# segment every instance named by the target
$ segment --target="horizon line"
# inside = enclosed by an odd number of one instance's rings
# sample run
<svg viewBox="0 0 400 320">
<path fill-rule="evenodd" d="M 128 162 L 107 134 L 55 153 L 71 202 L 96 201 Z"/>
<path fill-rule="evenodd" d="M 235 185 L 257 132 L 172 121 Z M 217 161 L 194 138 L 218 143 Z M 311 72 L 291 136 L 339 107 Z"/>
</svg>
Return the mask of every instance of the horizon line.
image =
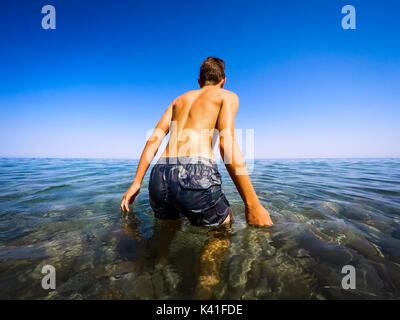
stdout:
<svg viewBox="0 0 400 320">
<path fill-rule="evenodd" d="M 352 156 L 350 157 L 269 157 L 263 157 L 245 158 L 245 161 L 253 159 L 254 160 L 290 160 L 313 159 L 400 159 L 400 156 L 376 156 L 358 157 Z M 55 159 L 88 160 L 140 160 L 140 157 L 136 158 L 116 157 L 50 157 L 44 157 L 38 156 L 40 157 L 24 156 L 0 156 L 0 159 Z M 218 157 L 216 159 L 217 161 L 222 160 L 222 158 Z M 152 162 L 158 158 L 155 157 Z"/>
</svg>

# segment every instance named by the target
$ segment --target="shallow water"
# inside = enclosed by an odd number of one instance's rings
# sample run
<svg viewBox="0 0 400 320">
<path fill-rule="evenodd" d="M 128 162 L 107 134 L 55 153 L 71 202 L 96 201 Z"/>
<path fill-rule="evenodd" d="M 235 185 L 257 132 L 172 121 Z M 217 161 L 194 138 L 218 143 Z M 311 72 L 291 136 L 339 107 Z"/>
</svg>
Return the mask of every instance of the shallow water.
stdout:
<svg viewBox="0 0 400 320">
<path fill-rule="evenodd" d="M 224 190 L 235 214 L 236 222 L 231 228 L 195 228 L 184 222 L 162 222 L 154 219 L 148 200 L 148 174 L 130 216 L 121 216 L 119 203 L 134 174 L 137 160 L 41 159 L 4 159 L 0 160 L 0 299 L 186 299 L 199 298 L 230 299 L 355 299 L 400 298 L 400 159 L 256 160 L 252 177 L 254 186 L 263 204 L 270 212 L 275 225 L 270 229 L 246 227 L 243 205 L 222 164 L 219 165 L 224 181 Z M 45 290 L 41 288 L 42 268 L 45 264 L 56 267 L 56 290 Z M 341 284 L 343 275 L 341 271 L 344 265 L 353 265 L 356 270 L 356 290 L 343 290 Z"/>
</svg>

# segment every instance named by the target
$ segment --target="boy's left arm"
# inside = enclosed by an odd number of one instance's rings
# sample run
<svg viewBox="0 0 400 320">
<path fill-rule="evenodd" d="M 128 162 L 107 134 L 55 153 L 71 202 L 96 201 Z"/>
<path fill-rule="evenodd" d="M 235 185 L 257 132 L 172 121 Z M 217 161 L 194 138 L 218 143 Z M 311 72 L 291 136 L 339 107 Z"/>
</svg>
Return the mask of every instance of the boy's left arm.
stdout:
<svg viewBox="0 0 400 320">
<path fill-rule="evenodd" d="M 141 155 L 139 163 L 133 183 L 124 195 L 121 204 L 121 209 L 125 211 L 129 212 L 129 204 L 131 204 L 139 193 L 142 181 L 150 164 L 154 158 L 163 139 L 168 133 L 170 125 L 172 119 L 172 115 L 173 107 L 174 103 L 171 103 L 158 123 L 149 139 L 147 141 L 143 151 Z"/>
</svg>

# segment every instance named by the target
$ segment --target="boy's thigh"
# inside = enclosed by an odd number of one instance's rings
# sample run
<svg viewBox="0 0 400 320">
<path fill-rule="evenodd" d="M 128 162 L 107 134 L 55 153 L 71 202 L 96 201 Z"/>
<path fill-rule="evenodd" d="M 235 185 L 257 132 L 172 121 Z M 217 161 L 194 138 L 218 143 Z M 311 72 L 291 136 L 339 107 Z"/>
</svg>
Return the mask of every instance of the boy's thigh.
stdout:
<svg viewBox="0 0 400 320">
<path fill-rule="evenodd" d="M 224 195 L 220 199 L 207 208 L 203 210 L 197 211 L 183 211 L 184 216 L 188 218 L 191 223 L 196 226 L 217 226 L 225 223 L 230 214 L 231 211 L 229 203 Z"/>
<path fill-rule="evenodd" d="M 178 219 L 183 216 L 172 206 L 168 200 L 168 185 L 166 175 L 169 173 L 165 170 L 169 169 L 164 165 L 155 165 L 152 170 L 150 175 L 149 188 L 148 186 L 149 194 L 149 198 L 150 204 L 153 210 L 155 217 L 161 219 Z"/>
</svg>

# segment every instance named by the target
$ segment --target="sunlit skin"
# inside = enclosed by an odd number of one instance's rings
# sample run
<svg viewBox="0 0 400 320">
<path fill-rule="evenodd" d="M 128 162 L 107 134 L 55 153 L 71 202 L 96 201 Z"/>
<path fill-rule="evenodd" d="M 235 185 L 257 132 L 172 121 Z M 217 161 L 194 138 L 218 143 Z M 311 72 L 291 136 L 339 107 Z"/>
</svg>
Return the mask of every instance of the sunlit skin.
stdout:
<svg viewBox="0 0 400 320">
<path fill-rule="evenodd" d="M 219 149 L 225 165 L 245 205 L 245 214 L 248 225 L 269 226 L 273 224 L 268 212 L 260 203 L 247 172 L 243 156 L 235 136 L 235 124 L 234 120 L 239 106 L 239 99 L 235 93 L 223 89 L 226 79 L 224 78 L 217 84 L 202 84 L 199 79 L 200 89 L 187 92 L 174 100 L 168 107 L 146 144 L 141 156 L 134 181 L 123 197 L 121 204 L 121 210 L 129 212 L 129 206 L 140 192 L 141 185 L 146 172 L 165 136 L 170 132 L 170 139 L 161 157 L 198 156 L 215 159 L 212 147 L 215 136 L 214 131 L 219 132 L 220 142 Z M 229 216 L 225 222 L 229 221 Z"/>
</svg>

